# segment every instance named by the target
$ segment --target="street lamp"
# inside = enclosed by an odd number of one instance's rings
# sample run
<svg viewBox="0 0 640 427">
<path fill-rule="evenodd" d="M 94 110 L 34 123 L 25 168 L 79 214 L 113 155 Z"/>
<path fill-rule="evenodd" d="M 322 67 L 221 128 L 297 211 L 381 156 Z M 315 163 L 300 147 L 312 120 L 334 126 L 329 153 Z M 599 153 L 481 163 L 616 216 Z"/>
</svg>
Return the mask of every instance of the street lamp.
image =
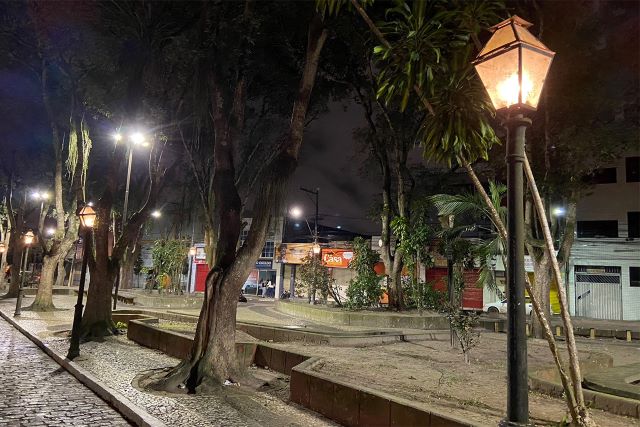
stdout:
<svg viewBox="0 0 640 427">
<path fill-rule="evenodd" d="M 474 62 L 475 68 L 497 111 L 506 111 L 508 177 L 507 182 L 508 232 L 507 295 L 508 331 L 507 351 L 508 355 L 507 371 L 508 381 L 507 416 L 506 425 L 528 425 L 528 386 L 525 301 L 523 170 L 525 138 L 526 128 L 531 125 L 531 120 L 524 117 L 523 112 L 536 110 L 547 74 L 555 53 L 550 50 L 527 30 L 532 24 L 517 16 L 513 16 L 491 28 L 493 34 Z"/>
<path fill-rule="evenodd" d="M 92 236 L 91 232 L 95 223 L 96 217 L 96 212 L 91 206 L 85 205 L 78 213 L 81 224 L 81 228 L 80 233 L 84 232 L 83 235 L 84 245 L 81 272 L 77 301 L 75 307 L 70 346 L 67 356 L 67 358 L 71 360 L 79 355 L 80 327 L 82 317 L 84 288 L 85 283 L 89 251 L 91 250 L 91 240 Z"/>
<path fill-rule="evenodd" d="M 48 192 L 42 191 L 44 192 L 36 191 L 31 194 L 31 196 L 34 200 L 38 200 L 41 201 L 40 210 L 40 212 L 38 217 L 39 219 L 42 215 L 43 210 L 44 206 L 44 202 L 50 198 L 50 194 Z"/>
<path fill-rule="evenodd" d="M 16 306 L 14 316 L 18 316 L 21 315 L 21 308 L 23 293 L 24 284 L 28 262 L 28 258 L 30 246 L 33 243 L 35 236 L 32 230 L 30 230 L 23 235 L 23 241 L 25 245 L 24 260 L 22 270 L 22 275 L 18 291 L 18 294 L 16 302 Z"/>
<path fill-rule="evenodd" d="M 187 292 L 190 292 L 191 290 L 192 271 L 194 259 L 196 254 L 197 254 L 197 249 L 195 246 L 191 246 L 189 249 L 188 253 L 189 257 L 189 266 L 187 282 Z"/>
<path fill-rule="evenodd" d="M 156 218 L 160 218 L 162 215 L 161 211 L 157 210 L 154 210 L 151 214 L 152 217 L 158 219 Z"/>
</svg>

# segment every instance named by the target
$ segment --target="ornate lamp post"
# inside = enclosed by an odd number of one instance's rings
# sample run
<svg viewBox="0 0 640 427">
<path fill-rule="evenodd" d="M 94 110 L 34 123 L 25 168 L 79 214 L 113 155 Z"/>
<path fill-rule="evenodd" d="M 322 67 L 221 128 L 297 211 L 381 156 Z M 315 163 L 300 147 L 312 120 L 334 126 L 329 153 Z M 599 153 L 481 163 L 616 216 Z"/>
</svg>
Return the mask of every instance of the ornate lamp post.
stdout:
<svg viewBox="0 0 640 427">
<path fill-rule="evenodd" d="M 22 275 L 18 291 L 18 294 L 16 302 L 16 306 L 14 316 L 18 316 L 21 315 L 21 307 L 23 295 L 24 281 L 25 281 L 26 271 L 28 264 L 28 258 L 30 246 L 33 243 L 35 236 L 32 230 L 30 230 L 23 235 L 23 239 L 25 246 L 24 258 L 22 270 Z"/>
<path fill-rule="evenodd" d="M 524 116 L 524 112 L 536 110 L 547 74 L 555 53 L 550 50 L 527 30 L 532 24 L 517 16 L 513 16 L 491 28 L 493 35 L 473 63 L 497 111 L 506 112 L 508 180 L 508 261 L 507 269 L 508 339 L 507 343 L 508 363 L 508 389 L 506 425 L 513 426 L 527 425 L 528 421 L 527 347 L 526 338 L 524 246 L 523 166 L 526 129 L 532 121 Z"/>
<path fill-rule="evenodd" d="M 75 307 L 70 346 L 67 356 L 68 359 L 73 359 L 79 355 L 80 327 L 83 308 L 83 299 L 88 259 L 88 255 L 91 250 L 92 231 L 96 218 L 96 212 L 91 206 L 85 205 L 80 211 L 78 215 L 80 218 L 83 235 L 84 245 L 81 272 L 77 301 Z"/>
</svg>

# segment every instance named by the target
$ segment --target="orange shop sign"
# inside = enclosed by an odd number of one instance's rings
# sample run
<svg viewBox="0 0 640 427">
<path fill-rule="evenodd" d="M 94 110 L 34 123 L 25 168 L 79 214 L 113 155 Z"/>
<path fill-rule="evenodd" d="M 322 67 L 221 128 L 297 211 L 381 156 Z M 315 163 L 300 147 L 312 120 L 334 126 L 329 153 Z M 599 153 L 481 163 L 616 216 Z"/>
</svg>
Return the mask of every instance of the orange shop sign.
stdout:
<svg viewBox="0 0 640 427">
<path fill-rule="evenodd" d="M 322 265 L 333 268 L 348 268 L 351 261 L 353 257 L 353 250 L 338 249 L 334 249 L 326 248 L 321 251 L 322 259 Z"/>
</svg>

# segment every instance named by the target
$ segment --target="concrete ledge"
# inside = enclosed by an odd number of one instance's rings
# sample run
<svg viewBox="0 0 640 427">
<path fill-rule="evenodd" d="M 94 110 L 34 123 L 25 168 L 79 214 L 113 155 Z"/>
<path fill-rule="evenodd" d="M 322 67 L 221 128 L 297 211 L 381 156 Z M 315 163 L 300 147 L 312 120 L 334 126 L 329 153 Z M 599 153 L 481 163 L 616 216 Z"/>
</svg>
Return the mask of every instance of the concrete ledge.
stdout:
<svg viewBox="0 0 640 427">
<path fill-rule="evenodd" d="M 138 426 L 149 427 L 165 427 L 163 422 L 147 413 L 135 405 L 124 396 L 118 392 L 103 384 L 91 374 L 73 362 L 61 356 L 47 346 L 37 337 L 22 327 L 16 322 L 0 310 L 0 316 L 12 325 L 35 344 L 57 363 L 72 375 L 80 382 L 91 390 L 103 400 L 115 409 L 126 419 L 130 422 Z"/>
<path fill-rule="evenodd" d="M 351 385 L 312 370 L 313 365 L 321 361 L 321 359 L 291 352 L 262 343 L 236 343 L 236 349 L 243 365 L 248 366 L 252 363 L 290 376 L 290 400 L 347 426 L 400 426 L 405 427 L 452 426 L 464 426 L 477 425 L 461 418 L 452 417 L 433 409 L 426 409 L 406 400 L 372 389 Z M 158 328 L 149 323 L 147 318 L 129 321 L 129 338 L 143 345 L 163 351 L 170 351 L 175 354 L 181 353 L 183 358 L 188 352 L 193 339 L 189 336 Z"/>
<path fill-rule="evenodd" d="M 449 330 L 435 330 L 416 333 L 405 333 L 401 331 L 375 331 L 345 332 L 315 331 L 302 328 L 297 329 L 241 322 L 237 322 L 236 327 L 250 335 L 261 340 L 275 342 L 301 342 L 334 346 L 359 346 L 378 345 L 396 342 L 409 341 L 432 341 L 441 340 L 445 341 L 449 339 Z"/>
<path fill-rule="evenodd" d="M 640 331 L 636 330 L 616 329 L 591 328 L 586 327 L 574 326 L 574 335 L 577 336 L 591 338 L 614 338 L 627 341 L 636 340 L 640 340 Z M 493 319 L 480 319 L 479 326 L 486 330 L 493 332 L 501 332 L 506 333 L 506 319 L 498 318 Z M 560 325 L 552 325 L 554 336 L 564 338 L 564 326 Z M 528 321 L 527 324 L 530 326 L 532 322 Z"/>
<path fill-rule="evenodd" d="M 357 312 L 336 309 L 332 309 L 282 300 L 276 300 L 276 309 L 284 313 L 310 320 L 327 323 L 380 328 L 416 329 L 439 330 L 449 329 L 449 321 L 443 316 L 438 314 L 422 315 L 424 316 L 390 313 L 374 313 L 361 311 Z"/>
<path fill-rule="evenodd" d="M 362 426 L 378 426 L 389 427 L 394 426 L 411 427 L 448 426 L 469 426 L 477 424 L 465 419 L 445 414 L 433 408 L 425 408 L 426 405 L 419 405 L 407 400 L 365 387 L 356 386 L 314 371 L 312 367 L 323 360 L 313 357 L 292 368 L 290 383 L 290 400 L 321 414 L 343 425 L 351 427 Z"/>
<path fill-rule="evenodd" d="M 640 387 L 632 383 L 640 380 L 640 363 L 636 363 L 628 365 L 612 367 L 605 369 L 598 370 L 586 374 L 583 380 L 585 385 L 592 390 L 640 401 Z"/>
<path fill-rule="evenodd" d="M 617 396 L 583 388 L 584 397 L 587 404 L 590 407 L 601 409 L 614 414 L 636 418 L 640 418 L 640 401 Z M 557 372 L 555 367 L 532 372 L 529 376 L 530 384 L 530 389 L 538 391 L 556 397 L 563 398 L 564 390 L 557 376 Z"/>
</svg>

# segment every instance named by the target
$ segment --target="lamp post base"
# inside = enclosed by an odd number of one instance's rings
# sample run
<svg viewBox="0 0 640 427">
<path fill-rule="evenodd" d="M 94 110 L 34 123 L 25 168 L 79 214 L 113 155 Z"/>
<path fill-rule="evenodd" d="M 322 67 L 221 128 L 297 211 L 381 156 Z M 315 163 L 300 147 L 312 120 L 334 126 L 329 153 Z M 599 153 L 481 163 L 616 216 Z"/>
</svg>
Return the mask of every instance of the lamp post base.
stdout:
<svg viewBox="0 0 640 427">
<path fill-rule="evenodd" d="M 536 425 L 528 422 L 524 423 L 523 423 L 511 421 L 504 419 L 499 422 L 498 426 L 501 427 L 533 427 Z"/>
<path fill-rule="evenodd" d="M 21 307 L 22 303 L 23 291 L 21 287 L 20 287 L 18 291 L 18 294 L 16 303 L 16 307 L 14 313 L 14 317 L 20 316 L 21 314 Z"/>
</svg>

